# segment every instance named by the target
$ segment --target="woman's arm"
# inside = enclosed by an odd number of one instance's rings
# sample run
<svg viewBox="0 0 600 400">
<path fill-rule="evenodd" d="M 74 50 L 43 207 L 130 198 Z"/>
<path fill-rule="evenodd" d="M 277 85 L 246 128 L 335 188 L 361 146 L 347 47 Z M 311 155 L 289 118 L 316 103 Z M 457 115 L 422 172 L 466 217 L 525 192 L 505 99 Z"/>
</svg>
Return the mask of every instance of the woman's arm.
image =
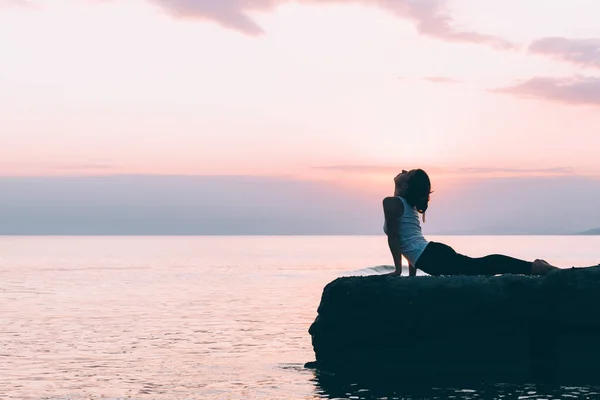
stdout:
<svg viewBox="0 0 600 400">
<path fill-rule="evenodd" d="M 388 243 L 394 262 L 395 270 L 391 275 L 402 275 L 402 257 L 400 244 L 399 223 L 399 218 L 404 214 L 404 207 L 402 201 L 396 197 L 386 197 L 383 201 L 383 207 L 387 231 Z"/>
<path fill-rule="evenodd" d="M 409 263 L 409 276 L 416 276 L 417 269 L 413 265 Z"/>
</svg>

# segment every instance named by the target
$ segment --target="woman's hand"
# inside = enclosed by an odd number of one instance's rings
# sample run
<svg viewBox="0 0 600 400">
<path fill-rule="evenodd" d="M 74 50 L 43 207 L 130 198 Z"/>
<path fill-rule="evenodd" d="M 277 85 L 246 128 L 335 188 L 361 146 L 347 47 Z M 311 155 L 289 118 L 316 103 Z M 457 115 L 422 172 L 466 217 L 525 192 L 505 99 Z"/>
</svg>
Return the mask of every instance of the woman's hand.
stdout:
<svg viewBox="0 0 600 400">
<path fill-rule="evenodd" d="M 411 277 L 416 276 L 417 269 L 411 264 L 410 263 L 408 267 L 409 269 L 409 276 Z M 386 274 L 384 275 L 395 276 L 401 276 L 402 274 L 402 269 L 400 268 L 392 272 Z"/>
</svg>

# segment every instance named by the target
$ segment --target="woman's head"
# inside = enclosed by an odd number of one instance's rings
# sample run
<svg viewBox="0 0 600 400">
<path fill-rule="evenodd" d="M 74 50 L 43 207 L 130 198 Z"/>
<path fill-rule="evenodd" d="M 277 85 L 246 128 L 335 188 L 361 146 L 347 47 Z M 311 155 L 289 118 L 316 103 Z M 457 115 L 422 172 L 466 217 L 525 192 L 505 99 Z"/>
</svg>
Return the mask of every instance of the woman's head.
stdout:
<svg viewBox="0 0 600 400">
<path fill-rule="evenodd" d="M 423 214 L 427 211 L 431 190 L 431 182 L 426 172 L 421 169 L 415 169 L 408 171 L 404 170 L 394 178 L 395 186 L 395 190 L 394 195 L 403 197 L 411 205 L 415 207 L 418 212 Z"/>
</svg>

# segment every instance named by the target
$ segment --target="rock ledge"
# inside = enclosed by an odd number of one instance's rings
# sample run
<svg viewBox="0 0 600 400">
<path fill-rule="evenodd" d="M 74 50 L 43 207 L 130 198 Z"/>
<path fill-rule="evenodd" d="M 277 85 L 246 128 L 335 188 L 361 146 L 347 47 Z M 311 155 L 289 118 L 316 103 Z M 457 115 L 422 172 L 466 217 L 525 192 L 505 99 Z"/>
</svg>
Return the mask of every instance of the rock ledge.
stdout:
<svg viewBox="0 0 600 400">
<path fill-rule="evenodd" d="M 327 371 L 382 374 L 394 379 L 415 382 L 554 382 L 600 384 L 600 266 L 556 271 L 544 277 L 509 275 L 490 277 L 403 277 L 379 276 L 338 278 L 325 287 L 316 319 L 309 329 L 317 362 L 306 364 Z"/>
</svg>

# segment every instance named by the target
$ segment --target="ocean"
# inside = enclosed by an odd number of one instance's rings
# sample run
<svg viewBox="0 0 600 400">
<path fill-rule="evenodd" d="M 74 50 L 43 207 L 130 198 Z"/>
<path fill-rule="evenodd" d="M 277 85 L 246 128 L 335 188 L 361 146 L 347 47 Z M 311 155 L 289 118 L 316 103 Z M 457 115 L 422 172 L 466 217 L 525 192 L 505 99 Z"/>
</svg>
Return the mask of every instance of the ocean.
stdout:
<svg viewBox="0 0 600 400">
<path fill-rule="evenodd" d="M 223 236 L 215 237 L 0 237 L 0 399 L 289 399 L 470 399 L 599 398 L 600 387 L 545 387 L 503 384 L 481 387 L 417 387 L 344 381 L 338 377 L 303 368 L 305 363 L 314 360 L 308 328 L 314 320 L 324 286 L 338 276 L 380 274 L 391 261 L 385 236 Z M 458 251 L 475 257 L 498 252 L 527 259 L 542 258 L 563 267 L 600 263 L 600 236 L 433 236 L 428 239 L 450 244 Z"/>
</svg>

